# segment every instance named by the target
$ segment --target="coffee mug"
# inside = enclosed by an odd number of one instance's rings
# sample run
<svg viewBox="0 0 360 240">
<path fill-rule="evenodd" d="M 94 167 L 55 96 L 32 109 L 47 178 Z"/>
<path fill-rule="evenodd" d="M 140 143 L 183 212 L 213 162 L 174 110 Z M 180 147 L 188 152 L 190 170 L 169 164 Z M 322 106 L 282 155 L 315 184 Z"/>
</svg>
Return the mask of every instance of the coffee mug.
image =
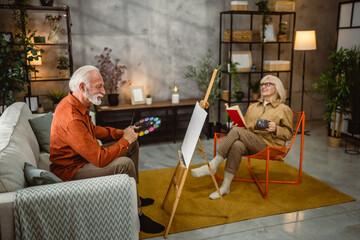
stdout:
<svg viewBox="0 0 360 240">
<path fill-rule="evenodd" d="M 256 123 L 256 128 L 259 129 L 266 129 L 268 126 L 269 120 L 265 119 L 258 119 Z"/>
</svg>

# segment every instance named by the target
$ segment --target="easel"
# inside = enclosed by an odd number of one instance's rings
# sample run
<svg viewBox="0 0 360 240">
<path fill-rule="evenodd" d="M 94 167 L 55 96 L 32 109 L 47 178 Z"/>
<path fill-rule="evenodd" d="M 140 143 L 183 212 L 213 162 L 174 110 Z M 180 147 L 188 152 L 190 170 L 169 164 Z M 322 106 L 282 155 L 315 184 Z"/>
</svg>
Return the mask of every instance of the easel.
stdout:
<svg viewBox="0 0 360 240">
<path fill-rule="evenodd" d="M 182 152 L 178 149 L 178 156 L 179 160 L 177 166 L 175 170 L 168 189 L 166 194 L 162 206 L 163 210 L 168 199 L 169 194 L 172 186 L 174 188 L 175 196 L 175 200 L 172 209 L 168 225 L 167 225 L 164 237 L 166 239 L 173 221 L 175 214 L 185 182 L 189 169 L 185 166 L 183 157 Z M 196 147 L 195 150 L 203 156 L 210 172 L 213 181 L 220 198 L 226 217 L 229 218 L 229 214 L 226 208 L 225 203 L 220 192 L 216 179 L 211 169 L 207 156 L 205 152 L 202 143 L 199 137 L 198 142 L 200 148 Z M 217 73 L 216 68 L 213 73 L 212 78 L 205 97 L 204 100 L 200 101 L 200 107 L 204 109 L 208 108 L 209 104 L 207 101 L 215 78 Z M 189 165 L 190 167 L 191 160 Z"/>
</svg>

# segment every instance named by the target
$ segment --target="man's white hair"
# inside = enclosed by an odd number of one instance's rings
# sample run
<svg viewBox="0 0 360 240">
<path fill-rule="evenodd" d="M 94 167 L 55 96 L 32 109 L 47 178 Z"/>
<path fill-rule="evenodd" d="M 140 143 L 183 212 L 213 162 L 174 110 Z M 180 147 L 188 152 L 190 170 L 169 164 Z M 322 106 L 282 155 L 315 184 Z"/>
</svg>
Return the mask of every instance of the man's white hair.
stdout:
<svg viewBox="0 0 360 240">
<path fill-rule="evenodd" d="M 262 83 L 266 80 L 269 79 L 270 81 L 271 82 L 275 84 L 276 91 L 277 95 L 277 98 L 281 101 L 279 102 L 285 103 L 286 100 L 285 91 L 282 81 L 277 77 L 272 75 L 266 75 L 261 79 L 260 83 Z M 263 99 L 263 96 L 261 96 L 260 99 Z"/>
<path fill-rule="evenodd" d="M 90 76 L 90 74 L 91 71 L 95 71 L 99 72 L 99 69 L 93 66 L 89 65 L 85 65 L 76 70 L 72 76 L 69 82 L 69 87 L 72 92 L 78 91 L 80 83 L 84 82 L 88 88 L 89 84 Z"/>
</svg>

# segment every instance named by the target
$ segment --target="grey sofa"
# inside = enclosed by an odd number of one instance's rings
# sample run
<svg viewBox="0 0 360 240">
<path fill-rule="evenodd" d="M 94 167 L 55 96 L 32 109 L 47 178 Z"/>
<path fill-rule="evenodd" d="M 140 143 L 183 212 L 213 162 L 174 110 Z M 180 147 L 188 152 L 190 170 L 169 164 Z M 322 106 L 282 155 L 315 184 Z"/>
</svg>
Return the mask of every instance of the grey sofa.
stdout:
<svg viewBox="0 0 360 240">
<path fill-rule="evenodd" d="M 17 190 L 29 187 L 24 177 L 24 169 L 25 161 L 40 169 L 49 170 L 50 163 L 49 158 L 49 154 L 44 152 L 40 152 L 39 144 L 28 120 L 37 116 L 31 112 L 25 103 L 19 102 L 13 104 L 6 109 L 0 118 L 0 239 L 15 239 L 14 214 L 14 201 Z M 137 216 L 136 185 L 135 181 L 131 177 L 131 196 L 134 203 L 131 210 L 127 214 L 131 214 L 133 233 L 133 239 L 138 239 L 139 227 L 139 220 Z M 66 184 L 64 183 L 56 183 L 59 184 Z"/>
</svg>

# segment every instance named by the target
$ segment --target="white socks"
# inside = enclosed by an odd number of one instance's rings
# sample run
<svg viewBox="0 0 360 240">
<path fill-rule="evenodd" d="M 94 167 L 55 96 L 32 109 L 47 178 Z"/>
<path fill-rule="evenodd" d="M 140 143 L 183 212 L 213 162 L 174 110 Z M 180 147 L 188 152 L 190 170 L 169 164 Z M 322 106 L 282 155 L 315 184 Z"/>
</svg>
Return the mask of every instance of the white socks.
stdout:
<svg viewBox="0 0 360 240">
<path fill-rule="evenodd" d="M 224 178 L 223 182 L 220 188 L 219 189 L 222 196 L 227 194 L 230 193 L 230 185 L 234 176 L 234 174 L 229 172 L 225 171 Z M 211 199 L 216 199 L 220 198 L 220 197 L 217 191 L 214 192 L 209 195 L 210 200 Z"/>
<path fill-rule="evenodd" d="M 194 169 L 191 170 L 191 172 L 192 176 L 197 177 L 201 177 L 205 176 L 210 175 L 210 172 L 208 167 L 207 164 L 204 165 L 198 168 Z M 222 156 L 218 155 L 216 155 L 214 159 L 209 162 L 210 166 L 213 173 L 214 174 L 215 174 L 218 167 L 224 160 L 224 159 Z"/>
</svg>

